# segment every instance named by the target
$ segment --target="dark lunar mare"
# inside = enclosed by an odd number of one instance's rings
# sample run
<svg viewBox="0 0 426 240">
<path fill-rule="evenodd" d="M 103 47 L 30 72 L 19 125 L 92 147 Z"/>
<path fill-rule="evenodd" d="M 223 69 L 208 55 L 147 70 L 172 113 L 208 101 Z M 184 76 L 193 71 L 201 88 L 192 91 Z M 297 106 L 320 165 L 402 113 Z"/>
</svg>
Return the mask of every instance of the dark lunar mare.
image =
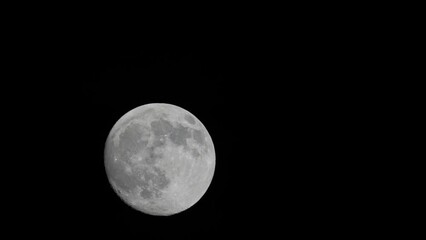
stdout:
<svg viewBox="0 0 426 240">
<path fill-rule="evenodd" d="M 139 182 L 139 180 L 132 174 L 127 174 L 125 170 L 125 165 L 121 162 L 117 162 L 119 163 L 114 163 L 110 164 L 110 167 L 108 171 L 114 183 L 122 190 L 128 193 L 129 193 L 138 186 Z"/>
<path fill-rule="evenodd" d="M 199 144 L 203 146 L 205 144 L 204 137 L 204 133 L 200 130 L 195 130 L 195 128 L 192 132 L 194 140 Z"/>
<path fill-rule="evenodd" d="M 163 135 L 168 134 L 172 131 L 173 127 L 171 123 L 169 122 L 161 118 L 161 119 L 154 121 L 151 122 L 151 128 L 154 133 L 155 136 L 159 136 Z"/>
<path fill-rule="evenodd" d="M 191 137 L 191 133 L 189 129 L 190 128 L 185 127 L 181 124 L 177 123 L 177 126 L 175 127 L 168 121 L 164 119 L 160 118 L 159 120 L 154 120 L 156 121 L 151 122 L 151 126 L 152 130 L 157 138 L 154 142 L 154 144 L 158 144 L 158 138 L 165 135 L 168 135 L 170 140 L 175 144 L 179 146 L 183 145 L 184 146 L 187 144 L 186 139 Z"/>
<path fill-rule="evenodd" d="M 130 123 L 119 136 L 119 144 L 116 148 L 112 139 L 109 140 L 110 148 L 117 150 L 117 155 L 118 161 L 114 162 L 113 158 L 114 155 L 109 156 L 111 157 L 110 161 L 107 165 L 107 170 L 112 179 L 116 185 L 124 191 L 129 192 L 137 186 L 138 182 L 133 175 L 126 173 L 126 166 L 132 166 L 130 159 L 130 157 L 136 154 L 147 146 L 148 142 L 147 140 L 142 140 L 142 137 L 147 134 L 143 129 L 141 125 L 137 123 Z"/>
<path fill-rule="evenodd" d="M 197 159 L 197 157 L 198 159 L 201 155 L 198 150 L 194 149 L 192 149 L 191 152 L 192 156 Z"/>
<path fill-rule="evenodd" d="M 146 150 L 148 153 L 144 159 L 143 160 L 146 164 L 151 165 L 155 164 L 158 160 L 159 159 L 163 158 L 163 154 L 159 153 L 156 153 L 155 151 L 159 146 L 161 149 L 162 145 L 158 146 L 158 145 L 156 146 L 151 146 L 146 149 Z"/>
<path fill-rule="evenodd" d="M 189 123 L 193 125 L 196 123 L 195 118 L 188 114 L 185 114 L 184 119 Z"/>
<path fill-rule="evenodd" d="M 152 131 L 155 137 L 152 145 L 148 145 L 148 140 L 142 140 L 143 137 L 150 133 L 145 132 L 140 124 L 136 123 L 130 123 L 119 136 L 120 139 L 118 149 L 120 161 L 109 164 L 108 171 L 114 182 L 119 188 L 128 193 L 132 192 L 138 185 L 141 189 L 141 196 L 146 199 L 150 199 L 155 196 L 159 198 L 160 191 L 168 186 L 170 181 L 166 176 L 165 172 L 159 168 L 154 166 L 155 162 L 163 157 L 162 153 L 155 152 L 156 148 L 161 148 L 165 146 L 165 140 L 162 136 L 173 132 L 173 127 L 167 120 L 159 119 L 161 120 L 151 122 Z M 131 157 L 140 153 L 142 151 L 147 151 L 148 153 L 143 161 L 149 165 L 146 167 L 134 166 L 130 159 Z M 126 172 L 126 164 L 132 168 L 132 172 L 130 173 Z M 149 190 L 148 185 L 151 180 L 153 188 Z M 141 179 L 143 175 L 145 181 Z"/>
<path fill-rule="evenodd" d="M 188 128 L 181 125 L 181 124 L 177 124 L 179 125 L 175 128 L 173 128 L 173 130 L 171 134 L 170 135 L 170 140 L 174 143 L 179 146 L 186 146 L 187 144 L 187 143 L 186 139 L 191 137 L 191 134 Z"/>
<path fill-rule="evenodd" d="M 147 134 L 143 131 L 143 130 L 141 125 L 136 123 L 131 123 L 121 134 L 119 137 L 120 141 L 119 142 L 119 149 L 121 154 L 120 154 L 123 159 L 124 160 L 128 160 L 128 158 L 136 154 L 147 146 L 148 142 L 147 140 L 142 140 L 142 137 Z"/>
<path fill-rule="evenodd" d="M 153 167 L 152 170 L 148 170 L 147 168 L 143 168 L 139 170 L 139 175 L 140 179 L 143 175 L 144 179 L 144 180 L 141 179 L 138 186 L 141 187 L 142 191 L 141 190 L 140 196 L 144 198 L 145 199 L 150 199 L 155 196 L 156 197 L 160 197 L 161 195 L 161 190 L 165 189 L 170 183 L 170 179 L 167 178 L 165 172 L 159 168 L 157 167 Z M 149 182 L 151 182 L 154 188 L 150 189 L 149 190 Z"/>
</svg>

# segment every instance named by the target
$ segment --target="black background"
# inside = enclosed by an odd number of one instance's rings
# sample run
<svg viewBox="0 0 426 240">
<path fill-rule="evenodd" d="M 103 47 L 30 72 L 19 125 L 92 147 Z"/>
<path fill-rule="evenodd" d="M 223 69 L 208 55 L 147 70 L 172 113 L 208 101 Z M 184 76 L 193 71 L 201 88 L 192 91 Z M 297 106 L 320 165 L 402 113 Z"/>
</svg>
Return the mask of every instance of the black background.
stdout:
<svg viewBox="0 0 426 240">
<path fill-rule="evenodd" d="M 113 227 L 117 224 L 121 228 L 139 229 L 139 225 L 148 236 L 178 235 L 183 234 L 189 237 L 195 237 L 199 234 L 226 227 L 228 209 L 241 207 L 235 197 L 236 190 L 229 188 L 231 182 L 239 182 L 237 173 L 232 176 L 233 171 L 231 160 L 238 161 L 238 150 L 234 148 L 241 139 L 238 133 L 243 125 L 226 123 L 238 119 L 232 108 L 237 107 L 235 102 L 231 101 L 235 90 L 225 79 L 227 63 L 219 61 L 222 57 L 206 46 L 200 48 L 194 47 L 187 49 L 183 46 L 166 46 L 146 48 L 116 49 L 116 53 L 108 54 L 102 59 L 96 55 L 89 63 L 90 80 L 82 88 L 81 95 L 87 105 L 83 109 L 90 122 L 86 128 L 95 141 L 84 141 L 85 153 L 89 153 L 93 161 L 83 172 L 87 179 L 80 182 L 84 186 L 89 178 L 94 185 L 84 190 L 84 194 L 92 197 L 91 205 L 87 199 L 82 201 L 83 208 L 89 210 L 94 221 Z M 217 174 L 207 193 L 198 203 L 186 211 L 171 217 L 153 217 L 135 210 L 123 203 L 114 193 L 108 183 L 103 168 L 103 149 L 105 140 L 111 126 L 128 110 L 147 103 L 168 103 L 180 106 L 194 113 L 208 127 L 213 139 L 218 138 L 215 144 L 217 155 Z M 186 224 L 188 230 L 184 232 Z M 99 189 L 94 190 L 98 185 Z"/>
<path fill-rule="evenodd" d="M 249 187 L 238 187 L 242 182 L 242 172 L 248 169 L 245 165 L 251 162 L 248 158 L 249 146 L 244 147 L 241 133 L 254 114 L 242 115 L 249 106 L 239 106 L 247 103 L 238 92 L 245 91 L 243 81 L 239 84 L 229 81 L 230 65 L 223 52 L 218 46 L 192 46 L 188 45 L 157 45 L 149 47 L 117 49 L 115 53 L 106 56 L 102 59 L 97 55 L 89 63 L 90 80 L 82 89 L 81 94 L 88 106 L 84 107 L 84 113 L 91 121 L 85 129 L 93 132 L 89 135 L 96 139 L 95 144 L 91 141 L 84 141 L 87 154 L 91 153 L 92 162 L 83 172 L 86 180 L 81 181 L 81 185 L 85 185 L 89 178 L 94 185 L 84 190 L 86 196 L 93 196 L 91 205 L 86 199 L 81 202 L 85 209 L 90 209 L 92 221 L 100 221 L 104 224 L 113 227 L 117 224 L 119 228 L 144 229 L 144 233 L 150 236 L 173 236 L 181 234 L 188 237 L 196 237 L 200 234 L 208 234 L 231 227 L 232 218 L 239 219 L 248 206 L 244 201 L 244 191 Z M 116 197 L 107 181 L 103 167 L 103 148 L 106 137 L 111 127 L 119 117 L 132 108 L 148 103 L 173 103 L 192 112 L 205 124 L 215 142 L 217 164 L 215 178 L 208 191 L 198 203 L 186 211 L 171 217 L 153 217 L 132 209 Z M 98 186 L 99 190 L 93 190 Z"/>
<path fill-rule="evenodd" d="M 30 188 L 32 193 L 37 196 L 36 213 L 29 218 L 37 224 L 37 231 L 50 233 L 89 234 L 111 236 L 126 234 L 143 238 L 176 236 L 195 237 L 202 235 L 219 236 L 225 232 L 241 233 L 254 226 L 258 230 L 263 226 L 274 227 L 273 215 L 279 215 L 279 210 L 292 211 L 286 204 L 288 185 L 283 178 L 284 171 L 279 170 L 288 156 L 282 134 L 293 130 L 285 127 L 293 101 L 284 95 L 290 90 L 282 89 L 288 82 L 269 72 L 268 67 L 273 53 L 265 54 L 263 49 L 245 43 L 211 39 L 204 41 L 202 36 L 188 41 L 140 41 L 129 36 L 123 39 L 134 39 L 131 43 L 124 41 L 104 41 L 98 37 L 89 41 L 68 41 L 53 45 L 57 51 L 49 52 L 49 60 L 42 59 L 42 65 L 48 62 L 48 81 L 35 81 L 31 96 L 35 96 L 33 104 L 41 107 L 34 111 L 40 118 L 36 147 L 41 163 L 36 169 L 42 169 L 35 179 L 47 183 L 47 188 Z M 181 107 L 191 112 L 201 120 L 208 130 L 215 144 L 216 156 L 216 168 L 213 180 L 208 190 L 201 200 L 184 212 L 167 217 L 150 216 L 134 209 L 123 202 L 115 193 L 109 184 L 104 167 L 104 145 L 110 129 L 122 115 L 134 108 L 147 103 L 170 103 Z"/>
<path fill-rule="evenodd" d="M 349 130 L 344 121 L 358 117 L 344 112 L 352 104 L 343 101 L 352 89 L 337 79 L 343 76 L 347 79 L 353 78 L 352 72 L 345 70 L 346 62 L 341 61 L 341 51 L 331 52 L 320 36 L 327 36 L 326 32 L 305 31 L 296 24 L 288 24 L 284 29 L 271 25 L 262 25 L 253 30 L 253 25 L 242 26 L 237 25 L 222 29 L 212 29 L 205 26 L 198 31 L 159 29 L 153 33 L 137 28 L 128 28 L 110 23 L 99 25 L 89 25 L 77 30 L 61 25 L 47 32 L 37 31 L 32 36 L 46 36 L 39 41 L 33 40 L 20 60 L 31 64 L 19 66 L 18 73 L 26 73 L 30 77 L 15 77 L 20 94 L 12 94 L 18 107 L 12 110 L 25 115 L 20 124 L 15 118 L 13 124 L 21 126 L 34 137 L 17 135 L 17 144 L 26 139 L 29 143 L 23 148 L 18 144 L 15 152 L 31 157 L 17 164 L 25 177 L 16 181 L 24 185 L 21 211 L 14 216 L 18 223 L 33 226 L 32 231 L 43 233 L 78 236 L 131 236 L 141 238 L 192 237 L 219 237 L 225 234 L 248 235 L 258 232 L 262 236 L 283 231 L 294 234 L 312 234 L 347 225 L 342 216 L 351 211 L 345 203 L 356 196 L 341 193 L 345 187 L 341 180 L 350 172 L 350 167 L 337 159 L 355 157 L 342 136 L 356 130 L 356 126 Z M 188 110 L 204 123 L 214 142 L 216 154 L 216 169 L 212 183 L 200 201 L 184 212 L 168 217 L 146 215 L 128 206 L 116 196 L 109 184 L 104 167 L 104 144 L 109 132 L 116 121 L 129 110 L 147 103 L 170 103 Z"/>
</svg>

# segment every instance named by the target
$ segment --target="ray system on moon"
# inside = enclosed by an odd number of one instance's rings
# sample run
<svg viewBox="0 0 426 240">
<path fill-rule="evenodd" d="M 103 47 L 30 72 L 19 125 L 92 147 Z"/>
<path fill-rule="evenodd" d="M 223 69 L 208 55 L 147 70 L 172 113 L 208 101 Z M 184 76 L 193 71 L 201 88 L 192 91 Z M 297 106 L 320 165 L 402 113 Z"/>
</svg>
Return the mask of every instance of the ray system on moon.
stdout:
<svg viewBox="0 0 426 240">
<path fill-rule="evenodd" d="M 110 132 L 105 147 L 105 166 L 110 183 L 123 200 L 135 208 L 145 213 L 155 215 L 170 215 L 178 213 L 187 209 L 193 205 L 204 195 L 212 179 L 215 165 L 215 155 L 213 143 L 209 134 L 201 122 L 189 112 L 179 107 L 169 104 L 147 104 L 132 110 L 119 119 Z"/>
</svg>

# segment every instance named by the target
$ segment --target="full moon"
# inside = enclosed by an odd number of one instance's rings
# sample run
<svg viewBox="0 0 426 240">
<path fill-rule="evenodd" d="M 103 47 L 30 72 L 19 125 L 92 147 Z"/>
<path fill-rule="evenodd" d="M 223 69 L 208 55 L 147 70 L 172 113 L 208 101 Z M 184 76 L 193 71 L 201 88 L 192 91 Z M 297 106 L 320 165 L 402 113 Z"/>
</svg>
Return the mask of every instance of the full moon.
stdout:
<svg viewBox="0 0 426 240">
<path fill-rule="evenodd" d="M 176 214 L 189 208 L 199 201 L 208 189 L 213 177 L 215 166 L 215 152 L 212 140 L 206 128 L 195 116 L 188 111 L 175 105 L 160 103 L 153 103 L 140 106 L 128 112 L 119 119 L 112 128 L 106 141 L 104 158 L 105 167 L 110 184 L 120 198 L 134 208 L 147 214 L 164 216 Z"/>
</svg>

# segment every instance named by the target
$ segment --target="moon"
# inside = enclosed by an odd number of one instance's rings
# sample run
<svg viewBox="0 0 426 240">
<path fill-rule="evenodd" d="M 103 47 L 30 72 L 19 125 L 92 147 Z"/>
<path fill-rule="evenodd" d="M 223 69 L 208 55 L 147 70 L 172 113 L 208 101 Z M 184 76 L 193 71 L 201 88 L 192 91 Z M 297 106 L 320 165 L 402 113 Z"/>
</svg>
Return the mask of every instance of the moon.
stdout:
<svg viewBox="0 0 426 240">
<path fill-rule="evenodd" d="M 188 111 L 175 105 L 162 103 L 153 103 L 140 106 L 129 111 L 118 120 L 112 128 L 105 143 L 104 160 L 106 172 L 111 186 L 122 200 L 134 208 L 147 214 L 163 216 L 172 215 L 184 211 L 198 202 L 206 192 L 213 178 L 215 167 L 215 151 L 211 137 L 202 122 Z"/>
</svg>

